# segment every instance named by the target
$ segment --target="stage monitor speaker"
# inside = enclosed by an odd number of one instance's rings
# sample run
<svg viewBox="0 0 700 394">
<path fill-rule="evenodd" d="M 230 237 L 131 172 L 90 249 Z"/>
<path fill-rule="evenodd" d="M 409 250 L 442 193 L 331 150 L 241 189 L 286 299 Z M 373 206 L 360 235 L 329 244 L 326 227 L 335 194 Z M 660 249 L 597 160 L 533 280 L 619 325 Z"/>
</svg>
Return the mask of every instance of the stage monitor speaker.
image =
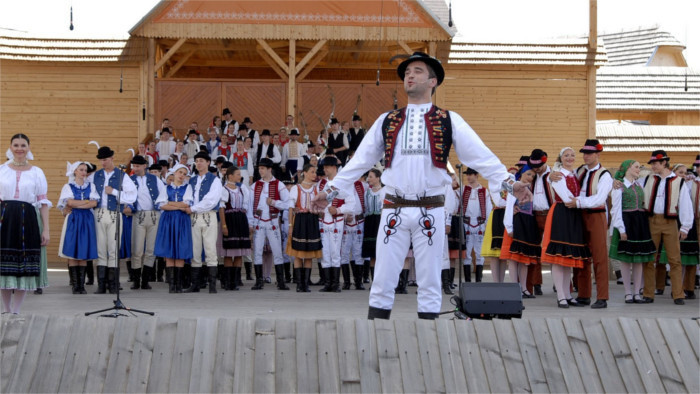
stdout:
<svg viewBox="0 0 700 394">
<path fill-rule="evenodd" d="M 467 282 L 461 284 L 459 293 L 461 300 L 463 312 L 469 317 L 474 318 L 486 319 L 499 318 L 504 319 L 517 318 L 521 318 L 524 307 L 522 303 L 522 295 L 519 283 L 477 283 Z"/>
</svg>

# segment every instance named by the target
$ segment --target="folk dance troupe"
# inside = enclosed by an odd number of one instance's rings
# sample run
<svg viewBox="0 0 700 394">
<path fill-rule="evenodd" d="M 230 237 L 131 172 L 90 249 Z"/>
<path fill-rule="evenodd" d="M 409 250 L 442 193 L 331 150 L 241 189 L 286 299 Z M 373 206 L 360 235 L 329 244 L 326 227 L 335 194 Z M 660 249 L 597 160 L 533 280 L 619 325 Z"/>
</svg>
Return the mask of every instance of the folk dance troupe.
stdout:
<svg viewBox="0 0 700 394">
<path fill-rule="evenodd" d="M 542 267 L 551 267 L 556 307 L 606 308 L 609 297 L 608 265 L 613 264 L 618 283 L 624 286 L 624 304 L 653 303 L 670 281 L 670 296 L 676 306 L 696 297 L 699 244 L 696 224 L 700 218 L 700 154 L 692 165 L 671 164 L 671 157 L 663 150 L 653 151 L 647 161 L 626 160 L 613 172 L 599 163 L 604 147 L 595 139 L 586 140 L 579 148 L 564 147 L 553 157 L 536 147 L 508 170 L 459 114 L 436 107 L 430 99 L 444 79 L 444 69 L 437 59 L 418 51 L 397 66 L 408 97 L 408 106 L 382 114 L 366 131 L 358 114 L 352 116 L 352 126 L 333 117 L 315 144 L 301 137 L 291 114 L 278 134 L 256 130 L 250 116 L 238 124 L 228 107 L 201 133 L 193 121 L 184 141 L 176 141 L 166 118 L 153 142 L 139 145 L 128 172 L 116 165 L 112 148 L 98 145 L 97 166 L 87 161 L 69 162 L 56 206 L 64 216 L 57 254 L 67 262 L 72 294 L 85 294 L 96 276 L 95 294 L 114 293 L 121 284 L 115 273 L 120 261 L 127 265 L 132 291 L 149 291 L 153 282 L 167 282 L 170 293 L 235 291 L 254 279 L 251 290 L 262 290 L 274 280 L 278 291 L 288 291 L 294 282 L 298 293 L 308 293 L 314 284 L 327 294 L 369 287 L 368 319 L 390 319 L 396 294 L 405 294 L 407 283 L 417 284 L 418 318 L 435 320 L 440 312 L 443 294 L 454 295 L 456 267 L 463 263 L 464 281 L 485 281 L 484 266 L 490 267 L 492 282 L 519 282 L 524 300 L 544 295 Z M 51 207 L 45 174 L 34 165 L 29 136 L 16 133 L 8 142 L 7 161 L 0 166 L 0 284 L 4 313 L 19 313 L 27 291 L 39 294 L 47 285 L 48 212 Z M 455 173 L 447 161 L 452 147 L 464 168 Z M 585 164 L 576 168 L 579 153 Z M 120 228 L 119 248 L 114 233 Z M 317 268 L 318 282 L 310 280 Z M 645 164 L 652 172 L 642 176 Z"/>
</svg>

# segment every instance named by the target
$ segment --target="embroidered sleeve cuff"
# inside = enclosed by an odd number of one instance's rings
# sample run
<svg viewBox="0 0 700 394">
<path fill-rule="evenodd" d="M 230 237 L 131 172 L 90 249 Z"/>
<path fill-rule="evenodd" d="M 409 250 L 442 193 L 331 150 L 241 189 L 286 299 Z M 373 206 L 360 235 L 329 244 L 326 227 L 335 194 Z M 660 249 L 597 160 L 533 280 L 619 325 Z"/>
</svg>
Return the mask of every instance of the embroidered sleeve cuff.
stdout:
<svg viewBox="0 0 700 394">
<path fill-rule="evenodd" d="M 516 183 L 514 175 L 510 174 L 508 178 L 502 181 L 501 188 L 510 194 L 514 193 L 513 192 L 513 185 Z"/>
</svg>

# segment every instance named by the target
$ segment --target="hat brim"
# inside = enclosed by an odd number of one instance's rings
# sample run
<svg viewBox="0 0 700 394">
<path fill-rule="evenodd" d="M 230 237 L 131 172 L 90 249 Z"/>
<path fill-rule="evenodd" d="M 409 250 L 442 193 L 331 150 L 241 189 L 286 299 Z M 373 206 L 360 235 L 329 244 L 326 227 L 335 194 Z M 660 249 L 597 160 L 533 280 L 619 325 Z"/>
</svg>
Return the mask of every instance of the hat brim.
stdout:
<svg viewBox="0 0 700 394">
<path fill-rule="evenodd" d="M 648 164 L 652 164 L 653 162 L 668 161 L 670 160 L 670 157 L 666 157 L 668 156 L 659 159 L 657 158 L 651 159 L 651 160 L 646 163 Z"/>
<path fill-rule="evenodd" d="M 601 150 L 594 150 L 584 149 L 580 149 L 579 152 L 582 153 L 599 153 L 603 151 Z"/>
<path fill-rule="evenodd" d="M 100 160 L 110 158 L 114 156 L 114 151 L 110 151 L 108 154 L 104 155 L 100 154 L 96 155 L 96 158 Z"/>
<path fill-rule="evenodd" d="M 397 69 L 397 73 L 401 80 L 403 81 L 405 77 L 405 72 L 408 65 L 416 61 L 421 61 L 427 64 L 432 68 L 436 75 L 437 79 L 437 86 L 441 85 L 444 80 L 445 73 L 442 65 L 437 59 L 424 57 L 410 57 L 401 63 L 400 63 Z"/>
</svg>

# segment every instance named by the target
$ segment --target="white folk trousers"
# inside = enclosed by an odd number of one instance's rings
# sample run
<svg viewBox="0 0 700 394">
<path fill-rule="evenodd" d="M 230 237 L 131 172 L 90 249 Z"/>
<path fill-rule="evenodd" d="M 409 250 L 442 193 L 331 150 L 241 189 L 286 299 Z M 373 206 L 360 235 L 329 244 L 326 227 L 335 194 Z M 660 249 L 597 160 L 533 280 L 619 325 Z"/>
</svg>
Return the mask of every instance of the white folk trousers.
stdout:
<svg viewBox="0 0 700 394">
<path fill-rule="evenodd" d="M 344 228 L 344 220 L 342 217 L 331 223 L 321 222 L 321 233 L 322 251 L 323 255 L 321 264 L 323 268 L 340 267 L 341 263 L 341 252 Z"/>
<path fill-rule="evenodd" d="M 202 255 L 202 250 L 204 250 L 206 265 L 209 267 L 216 267 L 218 263 L 216 245 L 219 225 L 217 221 L 217 217 L 215 211 L 206 211 L 208 212 L 193 213 L 189 216 L 191 217 L 193 250 L 192 267 L 199 268 L 203 266 Z"/>
<path fill-rule="evenodd" d="M 119 239 L 121 239 L 122 226 L 121 228 L 122 221 L 121 214 L 116 211 L 111 211 L 105 208 L 96 208 L 94 212 L 96 223 L 98 257 L 97 266 L 106 266 L 110 268 L 116 268 L 119 255 L 115 235 L 118 219 L 120 224 Z"/>
<path fill-rule="evenodd" d="M 160 215 L 160 211 L 154 210 L 149 211 L 138 211 L 134 213 L 132 221 L 132 239 L 131 260 L 133 269 L 138 269 L 144 266 L 153 267 L 155 260 L 154 250 Z"/>
<path fill-rule="evenodd" d="M 341 265 L 348 264 L 352 259 L 358 265 L 363 263 L 362 254 L 362 249 L 364 229 L 364 221 L 363 221 L 352 226 L 348 225 L 345 225 L 342 242 L 341 257 Z"/>
<path fill-rule="evenodd" d="M 274 265 L 283 264 L 282 247 L 282 243 L 279 222 L 276 218 L 269 221 L 259 221 L 255 228 L 253 243 L 254 247 L 254 265 L 263 265 L 263 250 L 265 245 L 265 241 L 267 238 L 273 257 Z"/>
</svg>

